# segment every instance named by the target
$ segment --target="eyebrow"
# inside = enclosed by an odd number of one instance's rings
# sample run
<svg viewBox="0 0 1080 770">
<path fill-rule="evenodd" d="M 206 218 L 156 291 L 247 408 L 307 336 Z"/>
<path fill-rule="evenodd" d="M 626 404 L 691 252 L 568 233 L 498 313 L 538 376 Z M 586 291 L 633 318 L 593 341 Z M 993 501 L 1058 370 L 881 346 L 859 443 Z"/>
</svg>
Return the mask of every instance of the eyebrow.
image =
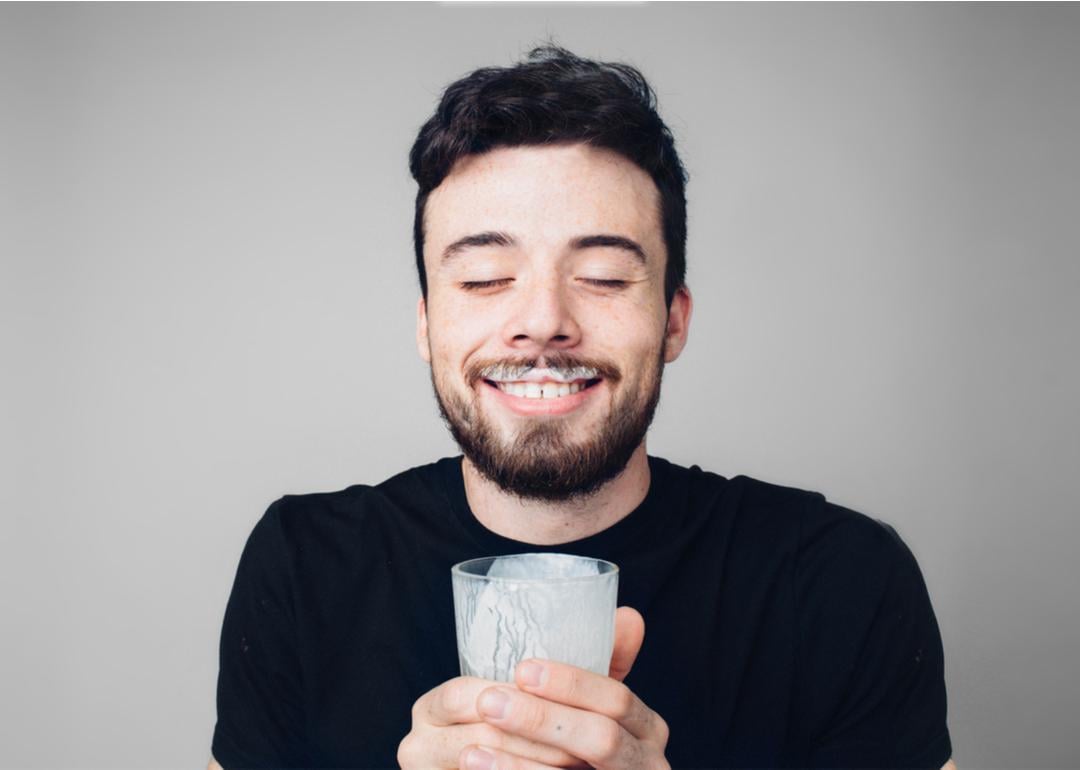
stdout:
<svg viewBox="0 0 1080 770">
<path fill-rule="evenodd" d="M 648 263 L 647 255 L 643 247 L 635 241 L 623 236 L 603 234 L 578 237 L 571 241 L 571 247 L 576 250 L 598 247 L 613 247 L 630 253 L 643 265 Z"/>
<path fill-rule="evenodd" d="M 442 256 L 442 262 L 446 262 L 453 257 L 470 248 L 494 245 L 508 247 L 516 244 L 515 238 L 503 232 L 487 231 L 480 233 L 467 235 L 453 242 L 444 249 Z"/>
<path fill-rule="evenodd" d="M 597 234 L 574 238 L 570 243 L 572 250 L 579 250 L 600 247 L 616 248 L 632 254 L 641 264 L 648 264 L 647 254 L 642 246 L 632 239 L 623 236 L 606 234 Z M 481 233 L 471 234 L 458 239 L 445 248 L 442 255 L 442 261 L 445 262 L 471 248 L 495 245 L 505 247 L 515 246 L 517 242 L 514 237 L 504 232 L 486 231 Z"/>
</svg>

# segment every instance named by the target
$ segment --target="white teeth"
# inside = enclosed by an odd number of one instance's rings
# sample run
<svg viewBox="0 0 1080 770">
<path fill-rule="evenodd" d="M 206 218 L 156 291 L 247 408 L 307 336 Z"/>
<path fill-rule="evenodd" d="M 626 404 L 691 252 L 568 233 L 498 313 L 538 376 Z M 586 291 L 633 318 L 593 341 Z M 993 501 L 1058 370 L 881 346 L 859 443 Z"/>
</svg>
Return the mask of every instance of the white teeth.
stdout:
<svg viewBox="0 0 1080 770">
<path fill-rule="evenodd" d="M 534 381 L 545 380 L 563 383 L 568 383 L 578 380 L 588 380 L 597 378 L 599 374 L 595 369 L 584 367 L 577 367 L 557 369 L 496 365 L 485 369 L 481 375 L 484 379 L 501 382 L 507 382 L 524 381 L 525 376 L 530 374 L 535 376 L 528 378 Z"/>
<path fill-rule="evenodd" d="M 526 383 L 504 382 L 497 382 L 496 385 L 500 390 L 513 396 L 534 399 L 542 398 L 547 399 L 552 399 L 574 394 L 580 391 L 583 386 L 578 383 L 558 383 L 550 382 L 540 383 L 532 382 Z"/>
</svg>

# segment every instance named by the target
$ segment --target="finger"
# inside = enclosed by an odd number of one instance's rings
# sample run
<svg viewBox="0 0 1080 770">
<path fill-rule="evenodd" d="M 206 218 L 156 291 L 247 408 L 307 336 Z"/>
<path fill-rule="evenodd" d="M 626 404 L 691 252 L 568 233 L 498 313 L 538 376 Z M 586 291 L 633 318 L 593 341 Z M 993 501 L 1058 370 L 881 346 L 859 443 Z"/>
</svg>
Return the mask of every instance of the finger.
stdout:
<svg viewBox="0 0 1080 770">
<path fill-rule="evenodd" d="M 437 726 L 442 726 L 483 721 L 476 709 L 477 698 L 481 692 L 496 683 L 492 681 L 473 677 L 462 676 L 451 679 L 428 691 L 414 703 L 412 713 L 414 721 Z"/>
<path fill-rule="evenodd" d="M 459 770 L 501 770 L 553 770 L 559 767 L 571 767 L 546 764 L 522 757 L 487 746 L 467 746 L 461 751 L 458 763 Z M 583 763 L 577 766 L 584 768 Z"/>
<path fill-rule="evenodd" d="M 615 642 L 609 672 L 610 677 L 622 682 L 631 669 L 643 643 L 645 628 L 644 620 L 640 613 L 632 607 L 625 606 L 617 609 L 615 624 Z"/>
<path fill-rule="evenodd" d="M 470 745 L 481 745 L 543 764 L 558 767 L 570 767 L 581 764 L 579 759 L 556 747 L 542 744 L 524 737 L 506 732 L 493 725 L 483 722 L 455 725 L 427 729 L 417 735 L 421 748 L 415 750 L 423 756 L 423 762 L 426 766 L 443 768 L 457 766 L 463 747 Z"/>
<path fill-rule="evenodd" d="M 546 660 L 530 659 L 521 663 L 515 671 L 518 688 L 550 701 L 601 714 L 615 721 L 636 738 L 661 742 L 667 739 L 667 725 L 660 716 L 643 702 L 623 683 L 574 666 Z"/>
<path fill-rule="evenodd" d="M 509 688 L 500 686 L 484 690 L 478 703 L 478 710 L 485 720 L 505 732 L 559 748 L 595 767 L 632 766 L 632 759 L 640 754 L 641 743 L 617 722 L 601 713 L 579 709 Z"/>
</svg>

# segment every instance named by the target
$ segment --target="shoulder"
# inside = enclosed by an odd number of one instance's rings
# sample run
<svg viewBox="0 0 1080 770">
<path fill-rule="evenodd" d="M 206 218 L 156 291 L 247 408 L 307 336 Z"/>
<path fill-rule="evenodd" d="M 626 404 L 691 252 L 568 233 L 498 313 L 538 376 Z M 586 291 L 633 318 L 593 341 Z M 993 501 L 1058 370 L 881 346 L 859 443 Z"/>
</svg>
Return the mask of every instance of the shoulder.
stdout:
<svg viewBox="0 0 1080 770">
<path fill-rule="evenodd" d="M 282 547 L 289 551 L 303 551 L 310 547 L 322 553 L 334 544 L 354 541 L 358 534 L 391 518 L 397 523 L 410 512 L 422 512 L 432 507 L 425 503 L 438 493 L 438 479 L 442 461 L 408 469 L 378 484 L 354 484 L 339 490 L 286 494 L 271 503 L 253 529 L 251 540 L 265 548 Z"/>
<path fill-rule="evenodd" d="M 803 519 L 799 547 L 799 578 L 805 589 L 815 588 L 824 592 L 834 591 L 843 586 L 850 586 L 853 593 L 880 595 L 888 583 L 899 577 L 906 577 L 908 581 L 918 576 L 918 568 L 909 548 L 890 524 L 866 514 L 822 499 L 821 507 Z"/>
<path fill-rule="evenodd" d="M 764 481 L 744 475 L 735 476 L 730 479 L 696 465 L 685 467 L 660 458 L 651 457 L 650 461 L 654 473 L 659 473 L 673 494 L 684 494 L 695 507 L 714 503 L 729 510 L 739 518 L 761 524 L 789 529 L 799 524 L 804 517 L 814 515 L 824 502 L 824 497 L 818 492 Z"/>
<path fill-rule="evenodd" d="M 910 552 L 893 527 L 881 520 L 831 501 L 818 491 L 771 483 L 740 475 L 732 480 L 739 488 L 741 518 L 758 522 L 758 526 L 774 530 L 774 534 L 786 533 L 793 543 L 803 572 L 813 564 L 849 561 L 878 565 L 885 563 L 892 565 L 910 557 Z"/>
<path fill-rule="evenodd" d="M 662 460 L 655 460 L 670 482 L 686 496 L 691 509 L 723 514 L 721 519 L 730 530 L 732 546 L 750 563 L 762 558 L 784 561 L 793 569 L 798 582 L 812 582 L 826 572 L 833 574 L 848 572 L 863 576 L 874 573 L 885 576 L 896 568 L 915 566 L 910 551 L 892 526 L 870 515 L 830 501 L 820 491 L 765 481 L 745 475 L 726 478 L 696 466 L 684 467 Z"/>
<path fill-rule="evenodd" d="M 793 577 L 797 619 L 806 652 L 813 649 L 817 640 L 819 654 L 833 661 L 847 650 L 852 661 L 872 635 L 896 640 L 914 624 L 925 630 L 936 627 L 925 582 L 912 551 L 891 525 L 864 513 L 822 499 L 817 507 L 813 507 L 801 518 Z M 884 650 L 892 643 L 875 642 Z"/>
</svg>

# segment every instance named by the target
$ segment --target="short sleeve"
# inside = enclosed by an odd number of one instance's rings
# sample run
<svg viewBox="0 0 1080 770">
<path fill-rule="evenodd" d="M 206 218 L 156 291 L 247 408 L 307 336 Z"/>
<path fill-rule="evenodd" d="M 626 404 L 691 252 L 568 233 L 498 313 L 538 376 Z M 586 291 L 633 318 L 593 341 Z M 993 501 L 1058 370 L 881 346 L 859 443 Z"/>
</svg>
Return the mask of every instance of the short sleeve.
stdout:
<svg viewBox="0 0 1080 770">
<path fill-rule="evenodd" d="M 810 718 L 806 735 L 811 767 L 941 768 L 951 757 L 951 744 L 946 722 L 946 697 L 941 636 L 923 577 L 911 551 L 890 526 L 837 506 L 829 506 L 838 516 L 808 541 L 800 573 L 800 644 L 799 657 L 801 696 Z"/>
<path fill-rule="evenodd" d="M 301 767 L 304 762 L 304 711 L 302 705 L 302 681 L 293 603 L 291 572 L 282 532 L 280 515 L 283 500 L 274 503 L 254 528 L 243 551 L 225 613 L 220 643 L 220 663 L 217 692 L 217 719 L 212 742 L 212 755 L 226 769 Z"/>
</svg>

